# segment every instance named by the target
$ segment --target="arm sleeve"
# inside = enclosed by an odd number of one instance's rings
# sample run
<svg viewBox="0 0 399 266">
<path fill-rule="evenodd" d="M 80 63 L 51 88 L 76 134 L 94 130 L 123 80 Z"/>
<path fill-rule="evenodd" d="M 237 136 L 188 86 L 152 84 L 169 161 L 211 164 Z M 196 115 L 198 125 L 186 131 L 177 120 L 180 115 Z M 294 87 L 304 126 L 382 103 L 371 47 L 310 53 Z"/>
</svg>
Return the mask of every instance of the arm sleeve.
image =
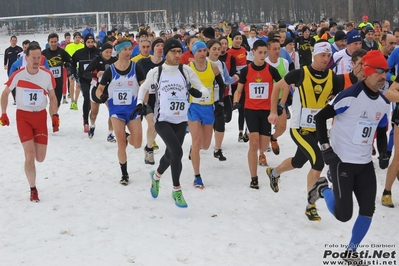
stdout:
<svg viewBox="0 0 399 266">
<path fill-rule="evenodd" d="M 327 143 L 329 143 L 327 131 L 327 126 L 326 121 L 330 118 L 335 117 L 336 113 L 333 106 L 329 104 L 326 106 L 315 115 L 316 127 L 316 132 L 318 140 L 320 144 Z"/>
<path fill-rule="evenodd" d="M 4 66 L 8 65 L 7 64 L 8 58 L 8 48 L 7 48 L 4 53 Z"/>
<path fill-rule="evenodd" d="M 248 66 L 247 66 L 242 69 L 241 70 L 239 76 L 239 83 L 244 84 L 246 83 L 246 78 L 248 71 Z"/>
<path fill-rule="evenodd" d="M 271 74 L 273 79 L 276 83 L 281 80 L 281 77 L 277 69 L 273 67 L 270 64 L 269 66 L 269 70 Z"/>
<path fill-rule="evenodd" d="M 224 61 L 223 63 L 224 65 L 223 70 L 223 74 L 225 81 L 226 85 L 229 85 L 235 82 L 234 78 L 233 78 L 230 76 L 226 66 L 225 65 Z"/>
<path fill-rule="evenodd" d="M 109 84 L 112 78 L 112 75 L 111 68 L 108 68 L 108 69 L 104 71 L 102 78 L 100 82 L 100 84 L 105 86 Z"/>
<path fill-rule="evenodd" d="M 387 142 L 386 127 L 377 127 L 376 135 L 377 143 L 377 148 L 380 155 L 383 154 L 387 153 Z"/>
<path fill-rule="evenodd" d="M 304 71 L 302 67 L 301 69 L 295 70 L 289 72 L 284 76 L 284 80 L 285 80 L 287 84 L 295 84 L 296 88 L 297 87 L 302 83 L 302 79 L 300 79 L 301 73 L 303 71 Z"/>
<path fill-rule="evenodd" d="M 183 69 L 188 72 L 188 82 L 191 83 L 194 88 L 201 91 L 202 89 L 205 90 L 207 89 L 202 83 L 199 78 L 197 74 L 188 66 L 187 65 L 183 65 Z"/>
<path fill-rule="evenodd" d="M 137 80 L 139 83 L 145 80 L 146 78 L 146 76 L 145 76 L 142 68 L 137 64 L 135 64 L 135 71 Z"/>
<path fill-rule="evenodd" d="M 237 70 L 236 69 L 236 59 L 232 56 L 231 55 L 230 64 L 230 69 L 229 73 L 231 77 L 232 76 L 235 74 L 236 74 Z"/>
<path fill-rule="evenodd" d="M 221 75 L 221 73 L 219 73 L 215 78 L 216 81 L 219 87 L 219 101 L 223 101 L 225 92 L 225 88 L 226 86 Z"/>
<path fill-rule="evenodd" d="M 146 94 L 152 85 L 157 83 L 158 75 L 158 67 L 155 67 L 148 72 L 146 77 L 144 83 L 140 85 L 139 91 L 138 94 L 138 99 L 137 104 L 142 104 L 144 100 Z"/>
<path fill-rule="evenodd" d="M 10 76 L 17 70 L 22 66 L 22 57 L 21 57 L 11 65 L 11 70 L 10 68 L 9 76 Z"/>
<path fill-rule="evenodd" d="M 333 73 L 333 90 L 332 94 L 335 96 L 336 95 L 343 90 L 344 86 L 344 78 L 342 74 L 342 77 L 340 77 L 337 75 Z"/>
<path fill-rule="evenodd" d="M 96 68 L 98 61 L 98 57 L 95 57 L 89 64 L 85 70 L 84 70 L 83 74 L 83 78 L 87 80 L 91 81 L 95 74 L 93 74 L 93 72 Z"/>
</svg>

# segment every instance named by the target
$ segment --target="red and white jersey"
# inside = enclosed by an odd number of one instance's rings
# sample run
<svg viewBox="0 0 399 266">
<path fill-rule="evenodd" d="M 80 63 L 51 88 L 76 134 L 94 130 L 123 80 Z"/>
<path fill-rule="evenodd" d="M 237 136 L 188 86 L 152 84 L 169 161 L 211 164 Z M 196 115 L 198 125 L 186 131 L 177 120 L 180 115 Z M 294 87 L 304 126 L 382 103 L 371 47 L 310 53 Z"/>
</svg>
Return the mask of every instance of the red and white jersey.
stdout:
<svg viewBox="0 0 399 266">
<path fill-rule="evenodd" d="M 17 109 L 33 112 L 40 111 L 46 108 L 48 103 L 47 96 L 49 91 L 54 89 L 56 85 L 55 80 L 51 72 L 48 70 L 40 67 L 38 73 L 33 75 L 29 74 L 26 68 L 22 68 L 14 73 L 5 84 L 11 89 L 16 88 L 16 103 Z"/>
</svg>

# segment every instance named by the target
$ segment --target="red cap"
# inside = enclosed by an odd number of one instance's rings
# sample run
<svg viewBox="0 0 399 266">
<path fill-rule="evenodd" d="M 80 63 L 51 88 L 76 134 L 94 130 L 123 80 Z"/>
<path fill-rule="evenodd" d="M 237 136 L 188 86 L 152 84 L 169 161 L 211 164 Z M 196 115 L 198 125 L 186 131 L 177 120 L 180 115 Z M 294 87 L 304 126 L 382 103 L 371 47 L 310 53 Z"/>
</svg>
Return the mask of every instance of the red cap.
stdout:
<svg viewBox="0 0 399 266">
<path fill-rule="evenodd" d="M 368 20 L 368 16 L 366 15 L 364 15 L 363 18 L 363 20 Z"/>
<path fill-rule="evenodd" d="M 388 65 L 387 61 L 384 56 L 383 53 L 377 50 L 371 50 L 364 56 L 363 56 L 362 60 L 364 64 L 364 75 L 365 77 L 369 76 L 374 73 L 376 73 L 376 69 L 384 69 L 384 70 L 388 69 Z"/>
</svg>

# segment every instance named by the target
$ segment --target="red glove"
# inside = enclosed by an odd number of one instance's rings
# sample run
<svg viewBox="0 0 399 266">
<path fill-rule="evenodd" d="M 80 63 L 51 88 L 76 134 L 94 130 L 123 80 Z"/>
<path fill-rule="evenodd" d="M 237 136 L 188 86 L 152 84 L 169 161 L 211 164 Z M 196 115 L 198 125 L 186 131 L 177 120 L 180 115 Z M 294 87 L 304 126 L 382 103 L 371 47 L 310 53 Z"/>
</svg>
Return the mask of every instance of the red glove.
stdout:
<svg viewBox="0 0 399 266">
<path fill-rule="evenodd" d="M 52 116 L 52 120 L 53 132 L 55 132 L 59 131 L 59 127 L 60 123 L 59 115 L 57 114 L 53 114 Z"/>
<path fill-rule="evenodd" d="M 3 113 L 0 118 L 0 120 L 2 124 L 2 126 L 9 126 L 10 124 L 9 119 L 6 113 Z"/>
</svg>

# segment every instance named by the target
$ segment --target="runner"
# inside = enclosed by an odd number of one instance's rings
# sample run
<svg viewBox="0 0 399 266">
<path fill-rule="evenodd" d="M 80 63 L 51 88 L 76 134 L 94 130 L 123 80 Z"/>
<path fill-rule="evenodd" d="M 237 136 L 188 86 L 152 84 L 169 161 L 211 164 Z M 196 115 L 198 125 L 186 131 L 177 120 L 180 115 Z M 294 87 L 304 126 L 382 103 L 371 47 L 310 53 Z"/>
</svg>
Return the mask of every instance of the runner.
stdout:
<svg viewBox="0 0 399 266">
<path fill-rule="evenodd" d="M 198 77 L 192 69 L 188 66 L 179 64 L 182 53 L 182 48 L 181 43 L 177 40 L 172 38 L 166 41 L 163 48 L 163 52 L 165 57 L 165 62 L 162 66 L 162 68 L 156 67 L 148 72 L 146 81 L 140 87 L 137 104 L 138 110 L 141 110 L 141 114 L 145 113 L 147 109 L 143 104 L 146 93 L 154 87 L 156 99 L 154 111 L 155 129 L 163 140 L 166 146 L 165 153 L 160 160 L 157 170 L 150 173 L 151 179 L 151 186 L 150 191 L 153 198 L 157 198 L 159 194 L 160 181 L 161 177 L 170 165 L 171 169 L 173 184 L 172 196 L 177 207 L 185 208 L 188 206 L 182 194 L 180 183 L 180 176 L 182 169 L 182 164 L 181 159 L 183 155 L 182 145 L 186 134 L 187 116 L 188 107 L 187 94 L 189 92 L 197 98 L 209 97 L 208 89 L 201 83 Z M 189 88 L 189 82 L 198 89 Z M 163 72 L 159 75 L 160 68 Z"/>
<path fill-rule="evenodd" d="M 141 147 L 142 139 L 142 129 L 140 117 L 135 115 L 131 116 L 136 105 L 139 86 L 145 79 L 142 69 L 135 63 L 130 61 L 130 57 L 132 50 L 132 44 L 129 40 L 124 40 L 115 46 L 118 56 L 118 60 L 105 71 L 96 92 L 96 96 L 104 101 L 108 98 L 109 113 L 117 141 L 118 149 L 118 158 L 122 174 L 120 184 L 127 186 L 129 182 L 129 175 L 127 169 L 127 155 L 126 150 L 128 142 L 137 149 Z M 108 83 L 108 95 L 104 93 L 104 89 Z M 124 132 L 127 126 L 130 134 Z"/>
<path fill-rule="evenodd" d="M 59 117 L 57 113 L 57 99 L 53 89 L 56 84 L 51 72 L 45 69 L 40 67 L 41 56 L 41 49 L 39 45 L 35 43 L 28 46 L 26 53 L 27 65 L 13 74 L 7 82 L 1 97 L 1 108 L 2 114 L 0 121 L 3 126 L 9 126 L 10 122 L 6 112 L 8 103 L 8 98 L 12 88 L 16 88 L 16 104 L 17 110 L 16 115 L 16 119 L 18 134 L 24 150 L 25 158 L 25 172 L 30 188 L 30 201 L 39 202 L 38 191 L 36 187 L 36 175 L 35 160 L 38 162 L 43 162 L 46 156 L 47 145 L 48 141 L 47 116 L 46 109 L 49 97 L 50 104 L 49 111 L 52 118 L 53 132 L 57 132 L 59 127 Z"/>
</svg>

